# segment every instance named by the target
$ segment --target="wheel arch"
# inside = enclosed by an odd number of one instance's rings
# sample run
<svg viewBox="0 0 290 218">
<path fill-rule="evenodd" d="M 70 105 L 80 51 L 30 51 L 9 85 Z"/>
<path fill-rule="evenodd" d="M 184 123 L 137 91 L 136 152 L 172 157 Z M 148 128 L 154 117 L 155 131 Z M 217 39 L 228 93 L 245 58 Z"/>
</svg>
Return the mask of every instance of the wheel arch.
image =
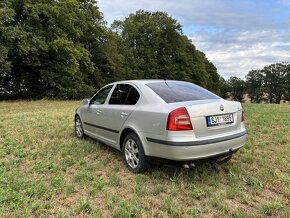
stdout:
<svg viewBox="0 0 290 218">
<path fill-rule="evenodd" d="M 76 117 L 80 117 L 81 116 L 77 113 L 75 113 L 74 119 L 76 119 Z"/>
<path fill-rule="evenodd" d="M 119 140 L 119 148 L 122 152 L 122 145 L 125 138 L 128 134 L 133 133 L 138 137 L 141 142 L 143 148 L 144 150 L 143 144 L 140 137 L 134 129 L 130 127 L 127 127 L 123 129 L 120 135 Z"/>
</svg>

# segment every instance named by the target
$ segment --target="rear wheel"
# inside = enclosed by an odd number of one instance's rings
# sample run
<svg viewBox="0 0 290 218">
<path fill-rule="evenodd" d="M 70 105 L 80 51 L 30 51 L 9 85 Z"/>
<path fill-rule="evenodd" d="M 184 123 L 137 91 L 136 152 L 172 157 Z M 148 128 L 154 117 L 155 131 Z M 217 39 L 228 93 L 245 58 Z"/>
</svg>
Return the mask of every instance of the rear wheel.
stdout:
<svg viewBox="0 0 290 218">
<path fill-rule="evenodd" d="M 83 139 L 85 136 L 81 120 L 79 116 L 77 115 L 75 118 L 75 131 L 76 135 L 79 139 Z"/>
<path fill-rule="evenodd" d="M 141 143 L 139 139 L 136 134 L 132 133 L 129 133 L 125 138 L 123 142 L 122 151 L 123 161 L 124 159 L 125 164 L 130 171 L 134 173 L 141 173 L 147 171 L 150 167 L 149 163 L 146 160 L 143 148 Z"/>
</svg>

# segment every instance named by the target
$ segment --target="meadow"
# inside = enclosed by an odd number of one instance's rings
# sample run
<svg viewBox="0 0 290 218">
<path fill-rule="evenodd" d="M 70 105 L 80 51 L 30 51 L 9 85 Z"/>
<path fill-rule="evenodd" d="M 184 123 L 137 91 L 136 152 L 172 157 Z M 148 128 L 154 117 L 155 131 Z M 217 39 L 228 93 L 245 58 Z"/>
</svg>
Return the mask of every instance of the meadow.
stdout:
<svg viewBox="0 0 290 218">
<path fill-rule="evenodd" d="M 79 140 L 74 136 L 74 111 L 80 102 L 76 101 L 24 101 L 0 102 L 0 217 L 133 217 L 260 217 L 290 217 L 290 105 L 248 104 L 244 104 L 248 134 L 247 144 L 228 162 L 220 165 L 212 163 L 201 163 L 190 170 L 172 166 L 154 166 L 150 172 L 137 175 L 130 173 L 125 167 L 119 152 L 91 139 Z"/>
</svg>

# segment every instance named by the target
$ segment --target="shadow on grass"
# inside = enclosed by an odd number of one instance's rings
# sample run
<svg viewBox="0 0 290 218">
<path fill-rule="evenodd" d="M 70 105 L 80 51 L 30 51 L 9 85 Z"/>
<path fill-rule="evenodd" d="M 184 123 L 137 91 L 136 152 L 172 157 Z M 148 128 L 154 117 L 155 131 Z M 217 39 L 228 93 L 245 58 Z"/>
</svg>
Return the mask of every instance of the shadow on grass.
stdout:
<svg viewBox="0 0 290 218">
<path fill-rule="evenodd" d="M 204 160 L 195 161 L 195 166 L 188 169 L 183 169 L 182 164 L 178 164 L 173 162 L 164 164 L 160 163 L 156 164 L 152 164 L 150 170 L 147 172 L 143 173 L 143 175 L 148 177 L 153 180 L 168 180 L 172 182 L 184 181 L 188 180 L 189 181 L 208 181 L 211 183 L 217 180 L 221 172 L 224 175 L 229 173 L 230 161 L 229 164 L 225 163 L 221 164 L 216 163 L 211 159 L 206 159 Z M 137 176 L 132 173 L 127 169 L 125 169 L 125 163 L 123 162 L 121 152 L 105 144 L 93 139 L 94 138 L 87 137 L 85 140 L 89 141 L 89 144 L 94 144 L 92 145 L 97 146 L 99 150 L 107 152 L 111 157 L 115 161 L 111 163 L 113 165 L 109 168 L 113 168 L 117 160 L 119 166 L 123 165 L 125 171 L 132 174 L 132 176 Z"/>
</svg>

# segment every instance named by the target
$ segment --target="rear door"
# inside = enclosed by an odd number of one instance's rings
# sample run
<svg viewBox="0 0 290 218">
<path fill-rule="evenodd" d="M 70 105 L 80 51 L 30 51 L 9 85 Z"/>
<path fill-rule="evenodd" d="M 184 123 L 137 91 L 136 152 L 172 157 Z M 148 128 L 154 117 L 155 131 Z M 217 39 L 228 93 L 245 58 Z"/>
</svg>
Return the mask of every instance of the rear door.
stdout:
<svg viewBox="0 0 290 218">
<path fill-rule="evenodd" d="M 106 140 L 109 141 L 117 146 L 118 137 L 124 123 L 130 115 L 135 108 L 137 103 L 140 98 L 140 93 L 137 88 L 130 84 L 117 84 L 114 89 L 107 104 L 103 106 L 101 118 L 101 123 L 104 128 L 101 132 L 101 136 Z"/>
</svg>

